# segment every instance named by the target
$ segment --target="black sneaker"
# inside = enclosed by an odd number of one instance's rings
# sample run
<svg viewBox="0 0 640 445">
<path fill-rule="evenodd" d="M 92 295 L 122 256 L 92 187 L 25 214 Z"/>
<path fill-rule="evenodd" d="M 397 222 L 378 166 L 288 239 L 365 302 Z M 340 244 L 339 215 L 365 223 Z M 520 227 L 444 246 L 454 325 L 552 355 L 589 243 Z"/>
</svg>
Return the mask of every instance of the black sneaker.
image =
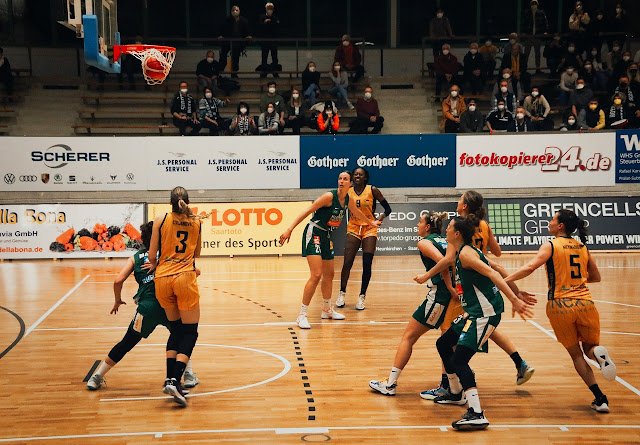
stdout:
<svg viewBox="0 0 640 445">
<path fill-rule="evenodd" d="M 472 408 L 468 408 L 467 412 L 463 415 L 461 419 L 452 423 L 452 427 L 457 430 L 480 430 L 485 429 L 489 426 L 489 422 L 484 415 L 484 411 L 477 413 Z"/>
<path fill-rule="evenodd" d="M 435 403 L 444 404 L 465 405 L 467 401 L 466 397 L 462 391 L 457 394 L 452 394 L 450 389 L 447 389 L 446 393 L 443 394 L 434 398 L 433 400 Z"/>
<path fill-rule="evenodd" d="M 594 399 L 594 400 L 591 404 L 591 408 L 597 411 L 598 412 L 607 413 L 611 412 L 608 406 L 608 400 L 606 396 L 602 394 L 602 397 Z"/>
<path fill-rule="evenodd" d="M 187 406 L 187 403 L 183 389 L 181 384 L 177 382 L 178 381 L 174 378 L 170 379 L 165 379 L 165 385 L 163 391 L 166 394 L 173 396 L 174 401 L 179 404 L 183 406 Z"/>
</svg>

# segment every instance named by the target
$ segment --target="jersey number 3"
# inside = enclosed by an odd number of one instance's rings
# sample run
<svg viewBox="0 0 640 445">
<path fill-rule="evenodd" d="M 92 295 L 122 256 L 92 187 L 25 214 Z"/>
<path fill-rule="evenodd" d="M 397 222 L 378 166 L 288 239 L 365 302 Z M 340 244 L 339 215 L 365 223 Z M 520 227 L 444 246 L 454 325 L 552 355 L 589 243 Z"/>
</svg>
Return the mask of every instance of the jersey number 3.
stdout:
<svg viewBox="0 0 640 445">
<path fill-rule="evenodd" d="M 570 265 L 572 269 L 571 272 L 571 278 L 574 279 L 578 279 L 582 278 L 581 271 L 581 265 L 576 261 L 579 257 L 579 255 L 571 255 L 569 256 L 570 260 Z"/>
<path fill-rule="evenodd" d="M 175 247 L 175 253 L 185 253 L 187 247 L 186 242 L 188 238 L 188 232 L 186 231 L 177 231 L 178 242 L 181 244 Z"/>
</svg>

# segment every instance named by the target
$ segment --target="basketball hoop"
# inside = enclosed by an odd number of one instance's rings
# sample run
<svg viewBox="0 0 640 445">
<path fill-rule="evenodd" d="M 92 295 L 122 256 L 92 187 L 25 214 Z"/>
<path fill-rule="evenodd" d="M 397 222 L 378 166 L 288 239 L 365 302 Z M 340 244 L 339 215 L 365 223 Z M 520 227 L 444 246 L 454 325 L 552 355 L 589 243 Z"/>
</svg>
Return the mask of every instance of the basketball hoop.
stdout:
<svg viewBox="0 0 640 445">
<path fill-rule="evenodd" d="M 122 53 L 130 54 L 141 61 L 143 73 L 146 82 L 150 85 L 157 85 L 162 83 L 169 73 L 175 59 L 175 53 L 176 49 L 173 47 L 150 45 L 114 45 L 113 50 L 114 61 L 117 61 Z"/>
</svg>

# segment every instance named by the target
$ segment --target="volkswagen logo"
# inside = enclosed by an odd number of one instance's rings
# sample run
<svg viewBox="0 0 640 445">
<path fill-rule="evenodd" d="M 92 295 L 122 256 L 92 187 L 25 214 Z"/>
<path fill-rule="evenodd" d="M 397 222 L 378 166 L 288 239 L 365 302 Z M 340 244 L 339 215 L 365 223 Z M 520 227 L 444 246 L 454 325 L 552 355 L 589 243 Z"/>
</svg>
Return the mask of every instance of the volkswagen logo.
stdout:
<svg viewBox="0 0 640 445">
<path fill-rule="evenodd" d="M 132 173 L 128 173 L 126 176 L 129 181 L 132 181 L 134 178 L 134 174 Z"/>
<path fill-rule="evenodd" d="M 4 175 L 4 180 L 6 184 L 13 184 L 15 181 L 15 177 L 13 174 L 9 173 L 8 173 Z"/>
<path fill-rule="evenodd" d="M 37 182 L 38 178 L 36 175 L 22 175 L 19 177 L 19 181 L 22 182 Z"/>
</svg>

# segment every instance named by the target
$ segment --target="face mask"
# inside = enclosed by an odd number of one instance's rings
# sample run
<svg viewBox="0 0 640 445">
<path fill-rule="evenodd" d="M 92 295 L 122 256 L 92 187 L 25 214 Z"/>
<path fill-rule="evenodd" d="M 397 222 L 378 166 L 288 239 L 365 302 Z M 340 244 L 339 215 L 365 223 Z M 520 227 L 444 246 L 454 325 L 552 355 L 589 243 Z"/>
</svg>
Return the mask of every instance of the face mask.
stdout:
<svg viewBox="0 0 640 445">
<path fill-rule="evenodd" d="M 208 63 L 213 63 L 214 59 L 215 58 L 210 57 L 206 57 L 208 58 L 206 59 Z"/>
<path fill-rule="evenodd" d="M 597 104 L 590 104 L 589 107 L 592 110 L 596 110 L 597 108 Z"/>
<path fill-rule="evenodd" d="M 637 69 L 632 69 L 634 70 L 629 70 L 629 73 L 633 76 L 635 76 L 636 75 L 638 71 Z"/>
<path fill-rule="evenodd" d="M 339 71 L 341 67 L 339 66 L 341 65 L 336 65 L 335 67 L 334 65 L 334 70 L 337 71 Z"/>
<path fill-rule="evenodd" d="M 599 21 L 603 19 L 603 16 L 601 15 L 597 15 L 597 18 Z"/>
<path fill-rule="evenodd" d="M 534 91 L 533 90 L 532 95 L 534 98 L 538 96 L 539 94 L 539 92 L 538 91 Z"/>
<path fill-rule="evenodd" d="M 624 61 L 626 62 L 630 60 L 630 57 L 628 56 L 623 56 L 623 61 Z"/>
<path fill-rule="evenodd" d="M 232 16 L 235 18 L 239 17 L 240 14 L 239 11 L 232 11 Z"/>
<path fill-rule="evenodd" d="M 273 14 L 273 10 L 271 9 L 267 9 L 266 11 L 266 15 L 268 16 L 272 16 Z"/>
<path fill-rule="evenodd" d="M 510 39 L 509 41 L 512 45 L 516 43 L 516 39 Z"/>
<path fill-rule="evenodd" d="M 508 87 L 503 86 L 503 87 L 500 88 L 502 93 L 506 93 L 508 91 Z"/>
<path fill-rule="evenodd" d="M 502 79 L 508 79 L 512 76 L 508 73 L 504 73 L 502 77 L 504 78 Z"/>
<path fill-rule="evenodd" d="M 442 17 L 443 19 L 444 14 L 442 13 L 437 13 L 437 18 L 441 19 Z"/>
<path fill-rule="evenodd" d="M 293 99 L 297 99 L 299 98 L 299 94 L 298 93 L 294 93 L 293 95 L 292 93 L 292 97 Z"/>
<path fill-rule="evenodd" d="M 497 107 L 499 111 L 503 111 L 505 108 L 505 106 L 503 105 L 498 105 Z"/>
<path fill-rule="evenodd" d="M 184 88 L 179 90 L 181 91 L 180 92 L 184 95 L 186 95 L 188 93 L 188 89 Z"/>
<path fill-rule="evenodd" d="M 580 11 L 582 10 L 582 6 L 581 5 L 577 5 L 576 7 L 576 11 Z"/>
<path fill-rule="evenodd" d="M 445 56 L 449 54 L 451 52 L 448 50 L 442 50 L 443 55 L 445 55 Z"/>
<path fill-rule="evenodd" d="M 592 67 L 592 65 L 585 65 L 585 68 L 586 70 L 590 70 Z"/>
<path fill-rule="evenodd" d="M 454 91 L 456 90 L 450 92 L 451 97 L 457 97 L 458 93 L 458 91 Z"/>
<path fill-rule="evenodd" d="M 567 71 L 566 71 L 569 75 L 573 74 L 574 70 L 572 69 L 567 69 Z"/>
<path fill-rule="evenodd" d="M 614 104 L 617 105 L 621 105 L 622 101 L 622 100 L 618 98 L 614 100 Z"/>
<path fill-rule="evenodd" d="M 569 125 L 573 125 L 575 124 L 575 120 L 573 119 L 569 119 L 568 122 Z"/>
<path fill-rule="evenodd" d="M 557 41 L 561 40 L 560 39 L 560 37 L 558 36 L 554 36 L 554 40 Z"/>
<path fill-rule="evenodd" d="M 593 56 L 597 56 L 598 53 L 597 50 L 593 50 L 595 51 L 591 51 L 591 53 Z"/>
<path fill-rule="evenodd" d="M 273 87 L 270 87 L 268 90 L 268 91 L 270 94 L 274 94 L 276 91 L 277 90 Z"/>
<path fill-rule="evenodd" d="M 273 107 L 269 107 L 268 109 L 267 107 L 267 112 L 270 114 L 274 112 L 274 108 Z"/>
<path fill-rule="evenodd" d="M 622 89 L 628 88 L 627 87 L 628 84 L 625 82 L 620 82 L 619 87 Z"/>
<path fill-rule="evenodd" d="M 522 113 L 517 113 L 516 115 L 517 119 L 521 120 L 524 119 L 524 114 Z"/>
<path fill-rule="evenodd" d="M 331 111 L 333 110 L 330 109 L 326 110 L 326 113 L 328 117 L 331 117 L 333 112 Z"/>
<path fill-rule="evenodd" d="M 136 41 L 135 44 L 137 45 L 141 45 L 144 43 L 141 41 Z"/>
<path fill-rule="evenodd" d="M 583 89 L 585 85 L 583 84 L 578 84 L 577 83 L 576 88 L 579 90 Z"/>
<path fill-rule="evenodd" d="M 245 114 L 247 113 L 247 109 L 245 108 L 240 108 L 240 113 L 244 115 Z"/>
<path fill-rule="evenodd" d="M 212 93 L 206 93 L 205 96 L 207 99 L 211 99 L 212 97 Z"/>
<path fill-rule="evenodd" d="M 369 92 L 365 92 L 364 94 L 364 98 L 368 100 L 371 99 L 372 95 L 373 94 Z"/>
<path fill-rule="evenodd" d="M 309 66 L 309 72 L 315 72 L 316 68 L 315 66 Z"/>
<path fill-rule="evenodd" d="M 478 50 L 474 48 L 475 49 L 470 49 L 470 53 L 473 55 L 475 55 L 478 51 Z"/>
<path fill-rule="evenodd" d="M 349 41 L 346 41 L 346 40 L 342 42 L 344 47 L 349 46 L 350 42 L 349 44 Z"/>
<path fill-rule="evenodd" d="M 476 108 L 476 106 L 474 105 L 470 105 L 468 109 L 470 110 L 468 111 L 475 112 Z"/>
<path fill-rule="evenodd" d="M 568 47 L 568 51 L 571 53 L 573 53 L 575 51 L 575 47 L 571 46 L 572 47 Z"/>
<path fill-rule="evenodd" d="M 622 13 L 622 9 L 621 8 L 617 8 L 616 11 L 617 14 L 621 14 Z"/>
<path fill-rule="evenodd" d="M 613 49 L 614 52 L 618 52 L 620 49 L 620 47 L 618 46 L 614 46 Z"/>
</svg>

